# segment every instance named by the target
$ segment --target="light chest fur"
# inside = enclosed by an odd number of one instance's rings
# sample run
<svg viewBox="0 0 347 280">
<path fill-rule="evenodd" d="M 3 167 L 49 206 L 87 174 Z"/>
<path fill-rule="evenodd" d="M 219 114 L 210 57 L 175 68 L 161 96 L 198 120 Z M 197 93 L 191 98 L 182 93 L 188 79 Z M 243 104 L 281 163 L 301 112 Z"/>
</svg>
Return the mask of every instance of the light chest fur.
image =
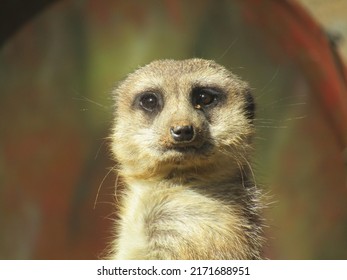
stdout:
<svg viewBox="0 0 347 280">
<path fill-rule="evenodd" d="M 249 239 L 253 239 L 252 232 L 257 230 L 252 224 L 245 222 L 247 218 L 241 207 L 236 204 L 232 205 L 189 188 L 182 186 L 169 187 L 164 185 L 152 185 L 144 183 L 140 185 L 133 184 L 125 196 L 120 215 L 119 233 L 116 257 L 118 259 L 236 259 L 259 258 L 254 252 L 255 247 L 247 249 L 250 245 Z"/>
</svg>

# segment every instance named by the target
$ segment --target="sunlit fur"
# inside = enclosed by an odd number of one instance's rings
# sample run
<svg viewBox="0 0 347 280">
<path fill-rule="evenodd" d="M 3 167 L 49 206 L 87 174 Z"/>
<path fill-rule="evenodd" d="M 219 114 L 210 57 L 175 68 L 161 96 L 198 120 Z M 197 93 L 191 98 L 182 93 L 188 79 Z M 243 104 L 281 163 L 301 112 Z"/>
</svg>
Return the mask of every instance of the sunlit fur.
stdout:
<svg viewBox="0 0 347 280">
<path fill-rule="evenodd" d="M 118 173 L 124 182 L 125 188 L 121 196 L 119 218 L 115 227 L 116 235 L 109 258 L 122 259 L 259 259 L 262 242 L 259 193 L 255 185 L 249 160 L 251 155 L 254 127 L 245 110 L 249 90 L 248 85 L 223 67 L 212 61 L 200 59 L 190 59 L 181 61 L 169 60 L 155 61 L 137 70 L 126 78 L 114 91 L 115 109 L 114 125 L 112 135 L 112 150 L 119 167 Z M 193 125 L 197 134 L 195 141 L 198 148 L 207 143 L 208 145 L 197 152 L 180 152 L 170 148 L 174 146 L 169 128 L 175 125 Z M 191 91 L 195 86 L 216 88 L 223 92 L 225 99 L 207 113 L 194 107 L 191 101 Z M 157 113 L 151 115 L 134 105 L 135 97 L 144 92 L 160 92 L 164 100 L 162 109 Z"/>
</svg>

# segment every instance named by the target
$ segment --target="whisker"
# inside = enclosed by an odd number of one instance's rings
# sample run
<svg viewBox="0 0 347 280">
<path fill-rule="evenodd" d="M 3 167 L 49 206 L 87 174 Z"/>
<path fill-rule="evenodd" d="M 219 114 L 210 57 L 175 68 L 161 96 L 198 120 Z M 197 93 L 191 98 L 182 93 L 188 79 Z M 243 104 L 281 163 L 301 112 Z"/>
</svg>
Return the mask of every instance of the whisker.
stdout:
<svg viewBox="0 0 347 280">
<path fill-rule="evenodd" d="M 278 76 L 280 68 L 280 66 L 278 65 L 276 70 L 269 81 L 262 87 L 264 88 L 261 88 L 259 92 L 263 92 L 263 94 L 259 95 L 258 98 L 260 98 L 266 93 L 265 90 L 276 78 Z"/>
<path fill-rule="evenodd" d="M 115 183 L 115 187 L 114 194 L 117 205 L 119 204 L 118 197 L 118 192 L 117 194 L 118 188 L 118 183 L 119 175 L 118 172 L 116 178 Z"/>
<path fill-rule="evenodd" d="M 104 145 L 108 140 L 109 139 L 104 139 L 100 145 L 95 155 L 94 159 L 95 161 L 98 157 L 102 148 Z"/>
<path fill-rule="evenodd" d="M 217 60 L 221 60 L 230 50 L 235 44 L 238 40 L 238 38 L 235 38 L 229 45 L 227 48 Z"/>
<path fill-rule="evenodd" d="M 109 109 L 109 106 L 104 105 L 89 98 L 84 96 L 80 97 L 74 97 L 71 99 L 81 101 L 86 101 L 90 103 L 98 106 L 104 109 Z"/>
<path fill-rule="evenodd" d="M 304 95 L 299 95 L 295 96 L 288 96 L 280 98 L 271 102 L 267 104 L 264 104 L 264 106 L 260 107 L 258 111 L 263 111 L 271 107 L 276 105 L 276 108 L 283 108 L 297 106 L 301 106 L 306 105 L 306 102 L 295 101 L 297 102 L 295 103 L 285 104 L 281 104 L 281 102 L 290 100 L 294 100 L 293 101 L 299 97 L 306 96 Z"/>
<path fill-rule="evenodd" d="M 257 128 L 264 128 L 279 129 L 285 129 L 289 127 L 287 126 L 270 126 L 260 125 L 256 125 Z"/>
<path fill-rule="evenodd" d="M 244 160 L 247 165 L 249 170 L 251 173 L 255 186 L 257 186 L 257 184 L 254 172 L 253 173 L 253 169 L 250 163 L 246 157 L 244 155 L 240 154 L 240 155 Z"/>
<path fill-rule="evenodd" d="M 115 166 L 111 168 L 104 177 L 99 185 L 98 189 L 94 203 L 93 209 L 95 210 L 96 209 L 96 205 L 99 195 L 99 193 L 104 182 L 109 175 L 114 169 L 115 171 Z M 118 176 L 117 177 L 118 179 Z"/>
</svg>

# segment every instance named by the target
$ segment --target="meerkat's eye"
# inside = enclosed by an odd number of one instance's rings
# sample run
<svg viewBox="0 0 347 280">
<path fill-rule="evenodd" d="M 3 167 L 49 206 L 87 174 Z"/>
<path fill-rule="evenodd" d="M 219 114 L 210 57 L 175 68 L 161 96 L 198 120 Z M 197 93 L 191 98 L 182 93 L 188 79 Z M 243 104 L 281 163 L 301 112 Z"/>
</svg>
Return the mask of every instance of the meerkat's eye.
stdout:
<svg viewBox="0 0 347 280">
<path fill-rule="evenodd" d="M 157 109 L 159 105 L 158 97 L 154 93 L 150 92 L 146 92 L 140 96 L 139 103 L 140 106 L 145 110 L 151 112 Z"/>
<path fill-rule="evenodd" d="M 214 105 L 218 102 L 219 97 L 221 93 L 217 90 L 212 88 L 198 87 L 193 89 L 192 94 L 192 103 L 195 109 L 201 109 Z"/>
</svg>

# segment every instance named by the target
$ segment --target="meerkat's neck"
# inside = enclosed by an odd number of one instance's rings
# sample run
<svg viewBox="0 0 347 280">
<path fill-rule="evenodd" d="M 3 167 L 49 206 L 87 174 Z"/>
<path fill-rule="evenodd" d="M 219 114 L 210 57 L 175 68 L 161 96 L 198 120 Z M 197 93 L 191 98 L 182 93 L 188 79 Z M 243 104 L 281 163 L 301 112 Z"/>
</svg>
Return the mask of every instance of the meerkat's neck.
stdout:
<svg viewBox="0 0 347 280">
<path fill-rule="evenodd" d="M 238 181 L 233 180 L 228 182 L 216 181 L 208 184 L 202 181 L 184 181 L 168 179 L 159 181 L 147 180 L 128 180 L 120 213 L 119 234 L 115 258 L 120 259 L 134 258 L 139 259 L 230 259 L 260 258 L 255 248 L 259 245 L 255 237 L 256 227 L 254 223 L 256 214 L 252 217 L 250 208 L 252 197 L 246 186 L 240 186 L 242 179 Z M 213 251 L 213 248 L 220 248 L 219 251 Z M 246 207 L 247 213 L 241 211 Z M 185 244 L 189 239 L 190 245 Z"/>
<path fill-rule="evenodd" d="M 148 169 L 144 173 L 143 169 L 134 169 L 133 166 L 123 166 L 119 172 L 121 176 L 129 186 L 134 185 L 138 185 L 155 186 L 160 185 L 168 187 L 180 186 L 195 187 L 216 186 L 210 190 L 213 191 L 218 192 L 218 186 L 229 184 L 232 185 L 243 185 L 245 186 L 253 183 L 253 178 L 252 173 L 248 165 L 242 166 L 232 165 L 228 162 L 226 163 L 222 162 L 218 164 L 198 166 L 193 166 L 186 168 L 161 167 L 156 166 L 152 169 Z"/>
</svg>

